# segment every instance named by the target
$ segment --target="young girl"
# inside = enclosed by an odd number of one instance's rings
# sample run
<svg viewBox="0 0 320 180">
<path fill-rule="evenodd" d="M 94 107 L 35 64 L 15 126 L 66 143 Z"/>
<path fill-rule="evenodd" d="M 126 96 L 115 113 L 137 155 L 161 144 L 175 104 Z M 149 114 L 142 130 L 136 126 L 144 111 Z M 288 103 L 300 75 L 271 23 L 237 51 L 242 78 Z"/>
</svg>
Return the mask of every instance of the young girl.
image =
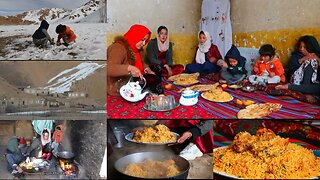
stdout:
<svg viewBox="0 0 320 180">
<path fill-rule="evenodd" d="M 51 134 L 50 130 L 49 130 L 45 128 L 45 130 L 44 128 L 41 134 L 41 143 L 42 155 L 42 159 L 50 160 L 52 155 L 51 144 Z"/>
<path fill-rule="evenodd" d="M 282 64 L 280 60 L 276 55 L 275 57 L 275 49 L 272 45 L 268 44 L 262 45 L 259 50 L 260 58 L 256 63 L 255 67 L 253 69 L 253 73 L 254 75 L 249 76 L 249 81 L 253 84 L 262 84 L 266 83 L 270 84 L 274 84 L 287 81 L 286 80 L 284 74 L 284 69 Z"/>
<path fill-rule="evenodd" d="M 241 56 L 239 51 L 236 46 L 232 45 L 231 49 L 228 51 L 225 57 L 225 60 L 220 59 L 217 63 L 218 65 L 222 67 L 221 73 L 221 77 L 224 79 L 219 81 L 221 83 L 233 84 L 238 82 L 242 80 L 246 77 L 247 72 L 245 68 L 246 58 L 245 58 Z"/>
<path fill-rule="evenodd" d="M 150 40 L 150 41 L 147 46 L 147 55 L 146 60 L 148 64 L 157 64 L 161 66 L 162 70 L 162 74 L 160 74 L 164 77 L 167 77 L 178 74 L 183 73 L 184 69 L 183 65 L 173 65 L 172 54 L 172 44 L 169 40 L 169 35 L 167 27 L 163 26 L 160 26 L 157 31 L 157 35 L 155 39 Z"/>
<path fill-rule="evenodd" d="M 199 72 L 201 76 L 204 76 L 208 74 L 214 73 L 220 70 L 220 68 L 217 64 L 217 61 L 222 58 L 217 46 L 211 43 L 211 39 L 210 34 L 206 31 L 200 31 L 198 35 L 199 40 L 199 44 L 197 50 L 195 59 L 195 63 L 189 64 L 186 66 L 185 71 L 187 73 L 192 73 Z"/>
</svg>

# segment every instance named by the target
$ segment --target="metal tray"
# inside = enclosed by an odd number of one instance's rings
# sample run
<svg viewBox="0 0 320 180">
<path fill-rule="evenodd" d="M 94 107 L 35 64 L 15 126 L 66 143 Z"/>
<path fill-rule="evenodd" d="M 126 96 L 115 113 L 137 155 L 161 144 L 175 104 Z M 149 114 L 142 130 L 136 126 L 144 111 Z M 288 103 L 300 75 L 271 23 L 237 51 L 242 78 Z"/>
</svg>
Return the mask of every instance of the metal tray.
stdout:
<svg viewBox="0 0 320 180">
<path fill-rule="evenodd" d="M 173 108 L 169 109 L 161 110 L 152 110 L 148 108 L 147 109 L 147 104 L 144 105 L 143 108 L 150 111 L 158 112 L 162 112 L 169 111 L 178 107 L 180 104 L 181 103 L 177 102 L 176 103 Z"/>
</svg>

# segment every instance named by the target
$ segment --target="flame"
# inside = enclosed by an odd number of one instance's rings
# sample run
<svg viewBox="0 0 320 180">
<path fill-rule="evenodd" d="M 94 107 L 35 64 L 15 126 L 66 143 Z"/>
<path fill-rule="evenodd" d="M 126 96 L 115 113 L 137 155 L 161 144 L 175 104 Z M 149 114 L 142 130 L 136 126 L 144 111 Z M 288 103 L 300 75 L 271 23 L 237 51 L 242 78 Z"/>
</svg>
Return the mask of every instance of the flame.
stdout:
<svg viewBox="0 0 320 180">
<path fill-rule="evenodd" d="M 75 170 L 75 168 L 73 164 L 74 163 L 69 163 L 62 160 L 59 160 L 60 166 L 63 171 L 64 171 L 66 176 L 72 175 L 72 174 Z"/>
</svg>

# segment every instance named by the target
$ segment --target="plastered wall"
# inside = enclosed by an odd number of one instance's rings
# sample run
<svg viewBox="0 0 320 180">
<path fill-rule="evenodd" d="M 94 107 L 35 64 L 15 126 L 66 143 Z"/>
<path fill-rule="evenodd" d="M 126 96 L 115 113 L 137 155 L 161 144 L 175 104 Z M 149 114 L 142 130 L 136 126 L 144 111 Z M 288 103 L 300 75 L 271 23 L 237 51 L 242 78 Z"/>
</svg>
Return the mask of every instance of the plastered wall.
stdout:
<svg viewBox="0 0 320 180">
<path fill-rule="evenodd" d="M 198 42 L 197 38 L 201 9 L 202 0 L 107 0 L 107 7 L 108 24 L 107 35 L 107 47 L 112 43 L 115 36 L 122 35 L 134 24 L 142 24 L 148 27 L 153 32 L 152 39 L 155 36 L 157 29 L 160 25 L 164 25 L 169 29 L 170 41 L 174 43 L 173 50 L 173 60 L 175 64 L 186 64 L 192 62 Z"/>
<path fill-rule="evenodd" d="M 319 8 L 320 6 L 320 0 L 231 0 L 231 17 L 233 33 L 233 43 L 242 47 L 258 48 L 265 43 L 269 43 L 275 46 L 285 67 L 288 64 L 290 55 L 298 38 L 304 35 L 314 35 L 320 41 L 320 20 L 318 16 L 320 12 Z"/>
<path fill-rule="evenodd" d="M 298 38 L 304 35 L 314 35 L 320 42 L 320 21 L 318 17 L 320 13 L 320 0 L 231 0 L 231 16 L 233 36 L 233 43 L 239 47 L 259 48 L 262 44 L 269 43 L 275 46 L 285 67 L 288 64 L 290 55 Z M 159 25 L 164 25 L 169 28 L 170 40 L 174 43 L 173 54 L 174 63 L 179 64 L 186 64 L 191 62 L 194 57 L 197 44 L 198 43 L 197 36 L 199 22 L 201 15 L 201 8 L 202 0 L 107 0 L 108 14 L 107 45 L 111 44 L 115 36 L 124 34 L 132 24 L 139 23 L 147 26 L 153 33 L 153 38 Z"/>
</svg>

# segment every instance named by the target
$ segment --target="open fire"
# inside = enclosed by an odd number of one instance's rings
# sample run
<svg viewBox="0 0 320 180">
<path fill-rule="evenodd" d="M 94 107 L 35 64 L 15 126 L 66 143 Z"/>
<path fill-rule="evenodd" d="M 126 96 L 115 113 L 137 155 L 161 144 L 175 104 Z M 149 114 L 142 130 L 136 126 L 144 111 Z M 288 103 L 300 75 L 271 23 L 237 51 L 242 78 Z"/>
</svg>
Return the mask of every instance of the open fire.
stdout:
<svg viewBox="0 0 320 180">
<path fill-rule="evenodd" d="M 66 176 L 71 176 L 76 174 L 77 173 L 76 168 L 76 167 L 73 162 L 63 161 L 65 160 L 60 159 L 59 162 L 61 168 Z"/>
</svg>

